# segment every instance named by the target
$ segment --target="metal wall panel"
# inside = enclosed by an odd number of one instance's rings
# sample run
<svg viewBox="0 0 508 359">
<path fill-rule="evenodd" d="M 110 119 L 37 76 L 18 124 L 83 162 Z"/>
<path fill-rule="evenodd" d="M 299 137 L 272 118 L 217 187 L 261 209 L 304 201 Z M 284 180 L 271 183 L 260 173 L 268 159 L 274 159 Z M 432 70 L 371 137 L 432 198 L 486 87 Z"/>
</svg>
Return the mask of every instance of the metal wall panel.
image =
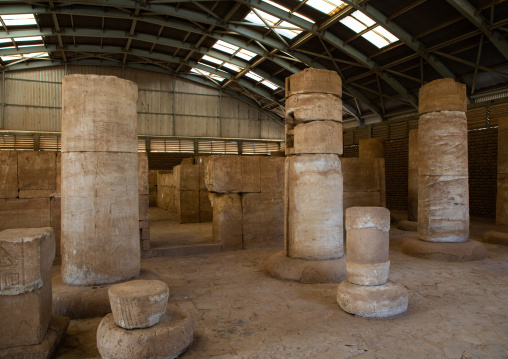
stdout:
<svg viewBox="0 0 508 359">
<path fill-rule="evenodd" d="M 220 122 L 219 118 L 200 117 L 192 116 L 180 116 L 176 115 L 175 118 L 175 135 L 178 136 L 201 137 L 219 137 L 219 128 Z"/>
</svg>

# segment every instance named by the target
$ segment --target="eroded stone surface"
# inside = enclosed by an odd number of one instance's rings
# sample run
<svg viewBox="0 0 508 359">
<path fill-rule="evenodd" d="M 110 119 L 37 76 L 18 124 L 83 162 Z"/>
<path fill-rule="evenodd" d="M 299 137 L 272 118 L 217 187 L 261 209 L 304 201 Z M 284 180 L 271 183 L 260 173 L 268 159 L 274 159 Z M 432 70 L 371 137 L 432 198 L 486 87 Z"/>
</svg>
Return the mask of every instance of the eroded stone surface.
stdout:
<svg viewBox="0 0 508 359">
<path fill-rule="evenodd" d="M 385 143 L 384 139 L 378 138 L 369 138 L 365 139 L 359 139 L 359 158 L 363 159 L 367 159 L 384 158 L 385 156 Z"/>
<path fill-rule="evenodd" d="M 298 124 L 313 121 L 335 121 L 341 123 L 342 121 L 342 100 L 338 97 L 336 95 L 323 93 L 303 93 L 301 94 L 294 94 L 286 99 L 286 113 L 285 122 L 291 124 Z"/>
<path fill-rule="evenodd" d="M 434 111 L 456 111 L 467 112 L 467 103 L 466 86 L 457 82 L 450 78 L 441 79 L 435 80 L 421 87 L 419 91 L 419 113 L 423 114 Z"/>
<path fill-rule="evenodd" d="M 418 222 L 416 221 L 402 220 L 398 223 L 397 228 L 404 231 L 412 231 L 417 232 L 418 230 Z"/>
<path fill-rule="evenodd" d="M 232 155 L 216 155 L 207 157 L 204 162 L 205 170 L 205 174 L 204 181 L 209 192 L 223 193 L 260 192 L 260 180 L 259 157 L 240 156 Z"/>
<path fill-rule="evenodd" d="M 508 233 L 506 232 L 502 232 L 494 230 L 493 230 L 485 232 L 483 238 L 483 242 L 508 246 Z"/>
<path fill-rule="evenodd" d="M 387 233 L 390 228 L 390 212 L 387 208 L 379 207 L 351 207 L 346 210 L 346 230 L 373 228 Z"/>
<path fill-rule="evenodd" d="M 147 328 L 128 331 L 116 325 L 112 314 L 108 314 L 102 321 L 97 330 L 97 346 L 100 353 L 103 358 L 114 359 L 149 359 L 153 358 L 162 359 L 171 359 L 175 358 L 185 351 L 192 342 L 193 338 L 193 324 L 192 319 L 188 315 L 169 307 L 167 313 L 163 315 L 160 321 L 157 325 Z"/>
<path fill-rule="evenodd" d="M 157 324 L 164 313 L 165 313 L 169 294 L 169 289 L 166 283 L 156 280 L 136 280 L 113 285 L 108 290 L 110 304 L 115 323 L 122 328 L 127 329 L 132 329 L 147 328 Z"/>
<path fill-rule="evenodd" d="M 341 282 L 337 289 L 337 301 L 340 307 L 345 311 L 349 313 L 365 317 L 388 317 L 400 314 L 407 311 L 408 301 L 408 291 L 403 285 L 388 281 L 386 284 L 377 286 L 365 286 L 353 284 L 348 281 Z"/>
<path fill-rule="evenodd" d="M 17 151 L 0 151 L 0 198 L 16 198 L 18 195 L 18 180 Z"/>
<path fill-rule="evenodd" d="M 416 238 L 406 240 L 403 244 L 402 249 L 402 253 L 419 258 L 440 260 L 452 262 L 479 260 L 486 258 L 488 254 L 484 246 L 479 242 L 472 240 L 456 243 L 448 243 L 444 242 L 440 243 L 423 241 Z"/>
<path fill-rule="evenodd" d="M 341 123 L 332 121 L 313 121 L 311 122 L 297 125 L 294 129 L 294 154 L 334 154 L 341 155 L 343 151 L 343 131 Z"/>
<path fill-rule="evenodd" d="M 243 217 L 241 197 L 240 194 L 236 193 L 221 194 L 215 193 L 210 193 L 209 196 L 213 210 L 213 225 L 212 229 L 214 241 L 222 244 L 222 248 L 228 250 L 236 250 L 242 248 L 242 215 Z"/>
<path fill-rule="evenodd" d="M 286 78 L 286 84 L 285 88 L 286 92 L 286 98 L 294 94 L 301 93 L 320 93 L 333 94 L 337 96 L 342 96 L 342 80 L 337 72 L 323 69 L 306 69 Z"/>
</svg>

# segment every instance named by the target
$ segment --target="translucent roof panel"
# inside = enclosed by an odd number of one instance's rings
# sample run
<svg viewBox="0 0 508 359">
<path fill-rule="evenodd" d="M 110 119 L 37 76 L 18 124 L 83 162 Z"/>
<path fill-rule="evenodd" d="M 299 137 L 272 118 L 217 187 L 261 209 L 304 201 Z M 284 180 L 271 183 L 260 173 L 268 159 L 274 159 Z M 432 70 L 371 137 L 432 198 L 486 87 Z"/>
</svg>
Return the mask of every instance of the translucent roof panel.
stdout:
<svg viewBox="0 0 508 359">
<path fill-rule="evenodd" d="M 31 41 L 42 41 L 42 37 L 40 36 L 33 36 L 31 37 L 20 37 L 14 38 L 15 43 L 16 42 Z"/>
<path fill-rule="evenodd" d="M 191 68 L 190 72 L 196 74 L 205 76 L 218 81 L 221 82 L 224 80 L 224 77 L 218 76 L 220 75 L 211 74 L 210 72 L 203 70 L 195 68 Z"/>
<path fill-rule="evenodd" d="M 260 81 L 264 80 L 264 78 L 251 71 L 250 71 L 245 74 L 245 76 L 246 76 L 254 80 L 259 82 Z"/>
<path fill-rule="evenodd" d="M 244 69 L 239 66 L 226 62 L 225 61 L 222 65 L 222 66 L 230 69 L 237 72 L 239 72 Z"/>
<path fill-rule="evenodd" d="M 311 23 L 313 23 L 315 22 L 311 19 L 303 15 L 296 12 L 292 12 L 287 8 L 279 4 L 269 0 L 262 0 L 262 1 L 275 7 L 276 7 L 301 18 Z"/>
<path fill-rule="evenodd" d="M 347 6 L 348 5 L 339 0 L 308 0 L 305 4 L 310 6 L 324 13 L 329 15 L 333 15 L 343 8 Z"/>
<path fill-rule="evenodd" d="M 273 90 L 277 89 L 278 88 L 280 87 L 271 82 L 267 80 L 265 80 L 260 83 L 268 87 Z"/>
<path fill-rule="evenodd" d="M 255 58 L 256 54 L 252 52 L 234 45 L 224 41 L 220 40 L 218 40 L 212 47 L 216 49 L 233 55 L 244 59 L 248 61 L 250 61 L 254 56 Z"/>
<path fill-rule="evenodd" d="M 0 15 L 2 19 L 6 26 L 14 26 L 31 25 L 35 25 L 36 21 L 33 15 L 34 14 L 18 14 L 14 15 Z"/>
<path fill-rule="evenodd" d="M 248 61 L 249 61 L 254 57 L 257 55 L 253 52 L 249 51 L 245 49 L 242 49 L 236 53 L 235 56 L 242 58 Z"/>
<path fill-rule="evenodd" d="M 2 61 L 8 61 L 25 59 L 36 58 L 48 57 L 50 55 L 46 52 L 36 52 L 38 53 L 19 54 L 15 54 L 1 57 Z"/>
<path fill-rule="evenodd" d="M 265 12 L 260 10 L 256 10 L 257 14 L 252 10 L 244 19 L 255 24 L 261 25 L 265 25 L 266 28 L 273 27 L 273 31 L 274 31 L 290 39 L 296 37 L 303 30 L 291 23 L 286 21 L 283 21 L 277 17 L 271 15 Z"/>
<path fill-rule="evenodd" d="M 274 90 L 280 87 L 279 86 L 267 80 L 263 77 L 251 71 L 250 71 L 246 73 L 245 76 L 250 78 L 273 90 Z"/>
<path fill-rule="evenodd" d="M 369 31 L 361 35 L 364 38 L 379 48 L 384 47 L 398 40 L 398 38 L 382 27 L 378 25 L 374 27 Z M 376 25 L 375 21 L 374 21 L 360 11 L 356 11 L 350 15 L 340 20 L 341 23 L 357 33 L 361 32 L 372 26 Z"/>
<path fill-rule="evenodd" d="M 0 38 L 0 43 L 12 42 L 11 38 Z"/>
<path fill-rule="evenodd" d="M 204 55 L 202 58 L 202 60 L 204 60 L 215 63 L 220 64 L 224 63 L 223 62 L 223 61 L 207 55 Z"/>
</svg>

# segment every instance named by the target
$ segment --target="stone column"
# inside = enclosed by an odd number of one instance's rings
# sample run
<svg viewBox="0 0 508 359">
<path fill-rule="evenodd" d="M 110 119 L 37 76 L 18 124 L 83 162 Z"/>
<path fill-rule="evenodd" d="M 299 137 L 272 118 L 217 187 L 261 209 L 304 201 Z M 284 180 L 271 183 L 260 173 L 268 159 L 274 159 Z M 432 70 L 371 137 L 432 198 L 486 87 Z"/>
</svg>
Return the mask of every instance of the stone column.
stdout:
<svg viewBox="0 0 508 359">
<path fill-rule="evenodd" d="M 497 188 L 496 211 L 496 229 L 486 232 L 483 237 L 483 241 L 489 243 L 505 245 L 508 245 L 508 117 L 498 119 L 498 148 L 497 171 Z"/>
<path fill-rule="evenodd" d="M 312 69 L 307 69 L 286 79 L 286 137 L 285 190 L 285 251 L 272 256 L 268 262 L 267 268 L 269 273 L 276 278 L 310 283 L 325 282 L 340 282 L 345 275 L 343 244 L 343 178 L 339 156 L 343 152 L 342 107 L 341 98 L 342 92 L 340 75 L 332 71 Z"/>
<path fill-rule="evenodd" d="M 407 231 L 417 231 L 418 211 L 418 130 L 410 130 L 408 137 L 408 220 L 403 220 L 398 223 L 398 228 Z"/>
<path fill-rule="evenodd" d="M 449 79 L 440 79 L 425 85 L 420 89 L 419 98 L 419 111 L 420 115 L 418 135 L 418 236 L 420 240 L 433 243 L 458 243 L 467 242 L 469 237 L 469 206 L 468 173 L 467 126 L 466 112 L 467 108 L 466 86 Z M 445 259 L 450 256 L 457 260 L 455 250 L 450 253 L 440 253 L 439 259 Z M 463 256 L 461 251 L 461 260 L 466 260 L 467 255 Z M 473 258 L 477 253 L 473 252 L 469 253 Z"/>
<path fill-rule="evenodd" d="M 62 279 L 66 285 L 90 286 L 125 281 L 140 274 L 140 261 L 137 156 L 137 119 L 136 104 L 138 92 L 136 83 L 111 76 L 83 75 L 70 75 L 63 78 L 62 89 L 62 269 Z"/>
</svg>

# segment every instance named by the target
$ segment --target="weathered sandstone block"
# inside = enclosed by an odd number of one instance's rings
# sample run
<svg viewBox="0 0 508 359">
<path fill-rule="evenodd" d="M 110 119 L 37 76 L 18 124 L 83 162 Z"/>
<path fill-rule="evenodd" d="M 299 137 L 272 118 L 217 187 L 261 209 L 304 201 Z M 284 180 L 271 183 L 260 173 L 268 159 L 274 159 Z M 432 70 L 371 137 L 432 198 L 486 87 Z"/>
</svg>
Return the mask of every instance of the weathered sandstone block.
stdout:
<svg viewBox="0 0 508 359">
<path fill-rule="evenodd" d="M 194 191 L 199 190 L 199 166 L 192 164 L 181 164 L 173 168 L 173 173 L 177 190 Z"/>
<path fill-rule="evenodd" d="M 291 96 L 286 99 L 286 111 L 285 122 L 291 124 L 298 124 L 313 121 L 335 121 L 341 123 L 342 121 L 342 100 L 338 97 L 336 95 L 323 93 L 305 93 L 301 94 L 296 94 Z"/>
<path fill-rule="evenodd" d="M 408 177 L 408 219 L 411 221 L 417 221 L 418 219 L 418 169 L 414 170 L 409 170 Z"/>
<path fill-rule="evenodd" d="M 294 94 L 305 93 L 320 93 L 333 94 L 337 96 L 342 96 L 342 78 L 334 71 L 319 69 L 306 69 L 286 78 L 286 98 Z"/>
<path fill-rule="evenodd" d="M 176 190 L 176 208 L 177 216 L 179 223 L 199 223 L 199 207 L 200 199 L 198 190 L 190 191 L 180 191 Z"/>
<path fill-rule="evenodd" d="M 138 194 L 139 202 L 139 220 L 149 220 L 149 195 L 145 194 L 140 194 L 139 196 Z"/>
<path fill-rule="evenodd" d="M 213 224 L 212 228 L 214 241 L 218 242 L 222 244 L 223 249 L 230 249 L 234 250 L 238 249 L 242 249 L 242 207 L 240 194 L 233 193 L 227 194 L 210 193 L 209 197 L 213 208 Z"/>
<path fill-rule="evenodd" d="M 359 159 L 368 159 L 385 158 L 385 143 L 384 139 L 378 138 L 369 138 L 365 139 L 359 139 Z"/>
<path fill-rule="evenodd" d="M 266 193 L 280 193 L 284 192 L 284 157 L 259 157 L 260 175 L 260 186 L 261 192 Z"/>
<path fill-rule="evenodd" d="M 18 188 L 21 190 L 56 190 L 56 152 L 22 151 L 18 151 Z"/>
<path fill-rule="evenodd" d="M 50 216 L 50 198 L 36 198 L 26 199 L 10 198 L 8 199 L 0 199 L 0 229 L 19 228 L 31 228 L 48 227 L 51 225 Z"/>
<path fill-rule="evenodd" d="M 243 228 L 243 248 L 248 248 L 264 246 L 283 246 L 284 242 L 284 204 L 282 192 L 276 193 L 248 193 L 242 194 Z"/>
<path fill-rule="evenodd" d="M 315 121 L 297 125 L 294 129 L 294 154 L 336 154 L 341 155 L 343 151 L 343 131 L 341 123 L 332 121 Z"/>
<path fill-rule="evenodd" d="M 466 86 L 456 82 L 452 79 L 448 78 L 435 80 L 421 87 L 419 91 L 419 113 L 422 114 L 435 111 L 456 111 L 467 112 L 467 103 Z"/>
<path fill-rule="evenodd" d="M 260 180 L 259 157 L 239 156 L 231 155 L 208 156 L 205 161 L 205 181 L 208 191 L 220 193 L 231 193 L 260 192 Z"/>
<path fill-rule="evenodd" d="M 18 180 L 17 151 L 0 151 L 0 198 L 16 198 L 18 195 Z"/>
<path fill-rule="evenodd" d="M 199 193 L 199 222 L 212 222 L 213 218 L 213 210 L 209 197 L 209 192 L 205 190 L 200 190 Z"/>
<path fill-rule="evenodd" d="M 148 195 L 149 193 L 148 172 L 148 158 L 146 153 L 140 152 L 138 154 L 138 194 Z"/>
</svg>

